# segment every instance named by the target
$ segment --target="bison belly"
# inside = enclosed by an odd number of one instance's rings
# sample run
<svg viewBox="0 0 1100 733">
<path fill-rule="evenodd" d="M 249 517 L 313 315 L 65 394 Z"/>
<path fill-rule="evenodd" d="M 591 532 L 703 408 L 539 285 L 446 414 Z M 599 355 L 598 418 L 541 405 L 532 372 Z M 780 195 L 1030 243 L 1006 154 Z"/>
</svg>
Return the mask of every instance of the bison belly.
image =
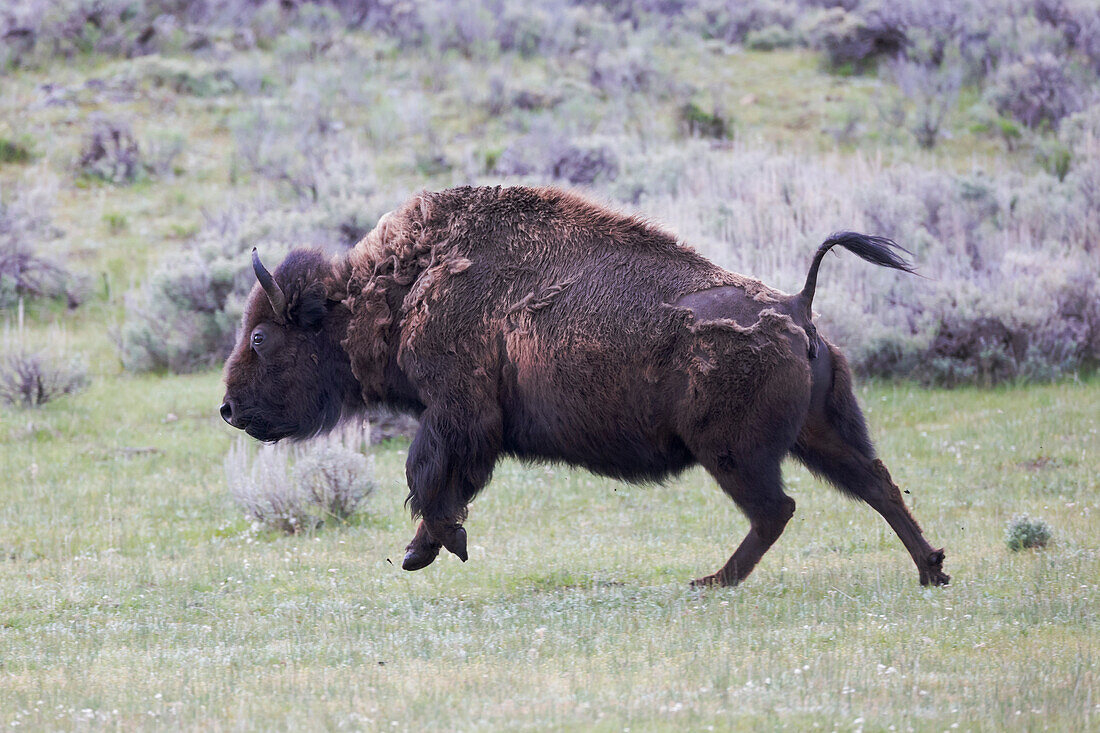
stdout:
<svg viewBox="0 0 1100 733">
<path fill-rule="evenodd" d="M 692 457 L 677 433 L 674 421 L 675 404 L 683 393 L 684 381 L 658 352 L 669 349 L 669 344 L 638 343 L 638 337 L 574 340 L 565 343 L 540 339 L 537 333 L 507 334 L 507 359 L 502 371 L 500 397 L 503 416 L 504 450 L 520 458 L 545 459 L 579 465 L 600 474 L 636 481 L 659 480 L 692 464 Z"/>
</svg>

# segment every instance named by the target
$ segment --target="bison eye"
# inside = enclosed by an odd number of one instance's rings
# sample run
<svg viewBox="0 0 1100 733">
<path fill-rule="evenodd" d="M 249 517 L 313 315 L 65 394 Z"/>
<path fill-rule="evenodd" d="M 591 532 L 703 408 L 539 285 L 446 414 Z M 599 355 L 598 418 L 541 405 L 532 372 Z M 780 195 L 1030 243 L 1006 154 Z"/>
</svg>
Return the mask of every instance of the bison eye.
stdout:
<svg viewBox="0 0 1100 733">
<path fill-rule="evenodd" d="M 284 334 L 281 329 L 270 324 L 262 324 L 253 329 L 249 338 L 249 345 L 252 351 L 262 358 L 267 358 L 276 352 L 284 342 Z"/>
</svg>

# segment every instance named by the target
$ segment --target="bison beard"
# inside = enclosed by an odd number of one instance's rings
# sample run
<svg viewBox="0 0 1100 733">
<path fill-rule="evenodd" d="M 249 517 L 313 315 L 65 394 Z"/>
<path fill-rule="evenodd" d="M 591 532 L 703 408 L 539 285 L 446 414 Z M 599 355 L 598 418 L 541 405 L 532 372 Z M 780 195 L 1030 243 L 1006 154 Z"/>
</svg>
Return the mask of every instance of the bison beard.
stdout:
<svg viewBox="0 0 1100 733">
<path fill-rule="evenodd" d="M 802 292 L 791 296 L 717 267 L 649 222 L 615 213 L 560 189 L 458 188 L 418 195 L 390 214 L 347 255 L 330 261 L 310 249 L 294 251 L 271 276 L 256 258 L 257 283 L 244 315 L 241 341 L 226 364 L 225 420 L 260 439 L 301 438 L 330 428 L 343 416 L 380 403 L 419 415 L 421 424 L 407 459 L 408 505 L 421 522 L 402 565 L 412 571 L 432 563 L 442 547 L 467 560 L 465 522 L 468 504 L 487 482 L 500 455 L 565 462 L 629 481 L 659 481 L 696 463 L 704 467 L 750 519 L 750 531 L 723 568 L 695 583 L 733 585 L 744 579 L 784 529 L 796 506 L 783 490 L 779 464 L 788 453 L 853 498 L 863 499 L 885 518 L 912 556 L 923 584 L 946 584 L 942 552 L 929 546 L 882 462 L 876 459 L 843 356 L 815 331 L 811 306 L 822 256 L 839 246 L 877 265 L 911 271 L 890 240 L 851 233 L 834 234 L 817 250 Z"/>
</svg>

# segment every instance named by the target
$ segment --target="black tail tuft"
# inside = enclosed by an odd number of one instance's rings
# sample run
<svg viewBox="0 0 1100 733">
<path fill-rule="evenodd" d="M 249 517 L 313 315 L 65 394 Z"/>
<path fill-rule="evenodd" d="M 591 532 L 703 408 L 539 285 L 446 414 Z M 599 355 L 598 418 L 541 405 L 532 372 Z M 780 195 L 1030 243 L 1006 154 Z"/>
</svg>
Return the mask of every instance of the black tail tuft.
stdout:
<svg viewBox="0 0 1100 733">
<path fill-rule="evenodd" d="M 874 264 L 911 273 L 915 272 L 913 266 L 896 252 L 913 254 L 888 238 L 861 234 L 853 232 L 837 232 L 826 239 L 817 251 L 811 265 L 801 296 L 808 310 L 813 299 L 819 266 L 825 254 L 834 246 L 841 246 L 865 260 Z"/>
</svg>

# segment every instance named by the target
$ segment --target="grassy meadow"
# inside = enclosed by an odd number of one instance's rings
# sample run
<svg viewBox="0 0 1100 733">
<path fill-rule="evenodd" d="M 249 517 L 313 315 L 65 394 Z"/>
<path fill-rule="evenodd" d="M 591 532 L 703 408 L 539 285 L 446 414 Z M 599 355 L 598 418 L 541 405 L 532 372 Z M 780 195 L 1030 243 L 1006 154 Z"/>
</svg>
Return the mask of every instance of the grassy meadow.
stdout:
<svg viewBox="0 0 1100 733">
<path fill-rule="evenodd" d="M 860 389 L 882 454 L 931 540 L 947 548 L 951 586 L 924 590 L 900 542 L 870 508 L 850 502 L 791 463 L 785 473 L 798 509 L 786 532 L 745 584 L 735 589 L 693 591 L 687 581 L 721 566 L 748 526 L 706 474 L 696 469 L 664 486 L 635 487 L 566 468 L 503 462 L 470 513 L 470 562 L 444 555 L 427 570 L 407 574 L 398 568 L 413 527 L 403 509 L 405 442 L 391 441 L 375 449 L 378 489 L 352 524 L 291 537 L 256 531 L 228 499 L 221 459 L 234 437 L 213 410 L 221 395 L 217 375 L 100 380 L 85 393 L 31 413 L 4 413 L 0 459 L 6 471 L 0 494 L 0 723 L 34 729 L 174 727 L 213 729 L 329 728 L 464 729 L 804 729 L 931 730 L 1087 730 L 1098 725 L 1100 569 L 1097 540 L 1100 385 L 1096 380 L 1043 387 L 942 391 L 878 384 Z M 1002 534 L 1009 517 L 1022 511 L 1047 520 L 1055 535 L 1044 551 L 1008 552 Z"/>
<path fill-rule="evenodd" d="M 1046 14 L 1017 0 L 968 0 L 954 24 L 941 22 L 951 2 L 898 2 L 911 43 L 895 58 L 846 58 L 844 45 L 867 46 L 866 3 L 825 10 L 812 0 L 768 0 L 675 3 L 500 0 L 369 4 L 375 14 L 352 21 L 357 2 L 16 1 L 0 29 L 0 319 L 0 729 L 23 730 L 360 730 L 1100 730 L 1100 257 L 1100 27 L 1073 21 L 1084 3 L 1066 2 Z M 358 516 L 287 536 L 255 525 L 231 499 L 223 461 L 238 435 L 216 414 L 223 392 L 218 368 L 252 278 L 247 252 L 256 244 L 270 267 L 293 245 L 345 249 L 411 192 L 454 185 L 552 184 L 573 187 L 618 209 L 654 217 L 719 264 L 790 291 L 800 287 L 811 252 L 830 231 L 850 228 L 894 237 L 913 252 L 924 278 L 903 277 L 845 256 L 828 259 L 815 302 L 822 331 L 849 353 L 879 452 L 934 547 L 946 547 L 949 587 L 922 588 L 908 554 L 883 520 L 790 464 L 784 474 L 798 508 L 784 535 L 740 588 L 693 590 L 688 581 L 719 569 L 747 531 L 747 522 L 704 472 L 695 469 L 661 486 L 630 486 L 566 467 L 504 461 L 469 513 L 470 562 L 446 554 L 417 574 L 399 570 L 414 527 L 404 507 L 406 438 L 371 447 L 377 487 Z M 12 363 L 32 351 L 75 367 L 89 385 L 34 408 L 5 403 Z M 1005 527 L 1019 513 L 1046 521 L 1053 535 L 1045 550 L 1009 551 Z M 942 26 L 959 37 L 925 37 Z"/>
</svg>

